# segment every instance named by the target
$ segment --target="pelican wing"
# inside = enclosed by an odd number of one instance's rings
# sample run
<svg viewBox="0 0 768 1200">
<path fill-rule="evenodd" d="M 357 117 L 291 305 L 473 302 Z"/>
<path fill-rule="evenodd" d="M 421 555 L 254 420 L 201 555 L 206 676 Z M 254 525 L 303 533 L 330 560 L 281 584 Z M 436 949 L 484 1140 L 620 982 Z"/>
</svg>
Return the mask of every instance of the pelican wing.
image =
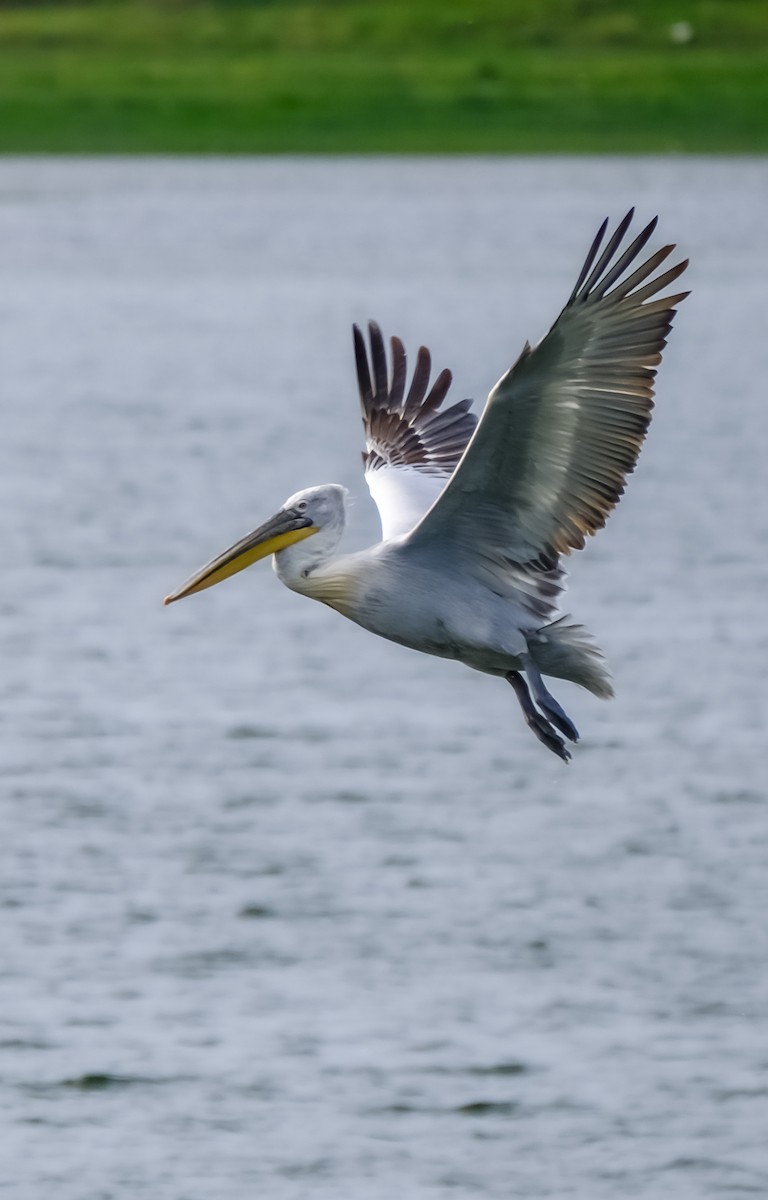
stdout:
<svg viewBox="0 0 768 1200">
<path fill-rule="evenodd" d="M 382 334 L 376 322 L 369 322 L 370 366 L 362 333 L 357 326 L 353 327 L 355 355 L 366 442 L 363 458 L 366 480 L 379 512 L 384 540 L 407 532 L 417 523 L 438 497 L 457 465 L 476 427 L 477 419 L 470 411 L 471 400 L 463 400 L 446 409 L 440 409 L 453 379 L 449 370 L 442 370 L 430 388 L 431 356 L 425 346 L 419 349 L 409 389 L 405 394 L 407 374 L 406 354 L 402 342 L 394 336 L 391 340 L 392 369 L 390 377 Z"/>
<path fill-rule="evenodd" d="M 534 349 L 527 343 L 518 360 L 492 390 L 472 440 L 442 494 L 408 539 L 409 546 L 422 549 L 436 540 L 484 564 L 498 581 L 528 565 L 531 574 L 551 575 L 559 555 L 584 546 L 585 536 L 600 530 L 622 493 L 626 477 L 634 468 L 651 417 L 654 378 L 678 302 L 689 293 L 656 297 L 684 271 L 687 261 L 655 275 L 675 246 L 666 246 L 637 265 L 637 260 L 656 226 L 655 219 L 622 251 L 621 245 L 634 213 L 631 209 L 602 249 L 607 220 L 596 236 L 569 301 L 548 334 Z"/>
</svg>

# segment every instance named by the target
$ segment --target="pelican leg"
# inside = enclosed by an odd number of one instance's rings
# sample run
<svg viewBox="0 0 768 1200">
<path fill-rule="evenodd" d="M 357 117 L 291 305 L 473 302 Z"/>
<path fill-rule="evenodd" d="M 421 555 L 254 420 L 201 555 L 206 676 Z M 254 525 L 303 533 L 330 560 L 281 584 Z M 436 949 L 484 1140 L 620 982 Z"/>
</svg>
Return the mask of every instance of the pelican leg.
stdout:
<svg viewBox="0 0 768 1200">
<path fill-rule="evenodd" d="M 579 741 L 579 735 L 575 726 L 559 704 L 546 687 L 540 672 L 538 668 L 530 656 L 524 656 L 523 661 L 524 669 L 536 703 L 550 721 L 570 740 L 575 743 Z"/>
<path fill-rule="evenodd" d="M 509 671 L 505 676 L 515 692 L 527 724 L 538 739 L 549 749 L 566 762 L 570 760 L 571 756 L 564 742 L 547 719 L 536 709 L 531 698 L 526 681 L 518 671 Z"/>
</svg>

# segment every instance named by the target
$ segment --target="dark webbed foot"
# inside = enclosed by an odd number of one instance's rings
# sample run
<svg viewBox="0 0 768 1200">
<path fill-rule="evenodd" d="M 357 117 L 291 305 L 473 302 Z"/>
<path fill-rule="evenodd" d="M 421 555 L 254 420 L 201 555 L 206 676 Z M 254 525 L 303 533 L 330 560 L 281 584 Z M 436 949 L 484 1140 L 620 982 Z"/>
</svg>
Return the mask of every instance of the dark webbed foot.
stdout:
<svg viewBox="0 0 768 1200">
<path fill-rule="evenodd" d="M 572 757 L 563 740 L 558 734 L 553 726 L 535 707 L 532 700 L 525 679 L 518 671 L 509 671 L 505 677 L 513 688 L 521 707 L 526 723 L 538 739 L 550 750 L 567 763 Z M 571 729 L 574 727 L 568 722 Z"/>
<path fill-rule="evenodd" d="M 571 741 L 575 743 L 579 742 L 579 735 L 575 726 L 556 701 L 553 703 L 539 701 L 537 697 L 537 701 L 548 719 Z"/>
<path fill-rule="evenodd" d="M 540 672 L 530 656 L 525 656 L 523 663 L 526 675 L 530 683 L 534 698 L 537 705 L 551 722 L 570 740 L 575 743 L 579 741 L 579 735 L 575 726 L 557 701 L 551 694 L 546 687 Z"/>
</svg>

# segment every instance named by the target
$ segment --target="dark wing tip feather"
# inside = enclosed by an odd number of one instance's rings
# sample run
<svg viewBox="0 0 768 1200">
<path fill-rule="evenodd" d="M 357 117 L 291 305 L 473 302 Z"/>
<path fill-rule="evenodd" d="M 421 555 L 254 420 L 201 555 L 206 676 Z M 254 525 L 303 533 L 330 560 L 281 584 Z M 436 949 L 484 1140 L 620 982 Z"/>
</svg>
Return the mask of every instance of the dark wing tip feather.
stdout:
<svg viewBox="0 0 768 1200">
<path fill-rule="evenodd" d="M 390 339 L 392 362 L 392 380 L 390 388 L 390 403 L 391 407 L 400 409 L 402 403 L 407 372 L 407 359 L 404 345 L 398 337 L 394 336 Z"/>
<path fill-rule="evenodd" d="M 364 416 L 373 402 L 373 393 L 364 338 L 356 323 L 353 327 L 353 339 L 355 359 L 359 393 Z"/>
<path fill-rule="evenodd" d="M 440 408 L 442 402 L 447 394 L 452 382 L 452 374 L 450 370 L 446 368 L 439 373 L 432 386 L 421 407 L 421 411 L 422 415 L 433 412 Z"/>
<path fill-rule="evenodd" d="M 378 405 L 386 402 L 388 398 L 388 373 L 384 340 L 380 329 L 377 323 L 370 320 L 368 325 L 372 367 L 375 386 L 374 400 Z"/>
<path fill-rule="evenodd" d="M 687 259 L 652 280 L 644 289 L 640 286 L 676 248 L 674 244 L 665 245 L 651 255 L 628 275 L 627 271 L 636 261 L 658 226 L 658 216 L 654 216 L 641 230 L 622 252 L 621 245 L 628 230 L 635 211 L 632 207 L 617 226 L 599 257 L 597 257 L 607 228 L 607 221 L 604 221 L 588 253 L 566 308 L 578 304 L 593 303 L 603 298 L 616 301 L 631 296 L 639 303 L 660 290 L 680 275 L 688 265 Z"/>
<path fill-rule="evenodd" d="M 462 401 L 448 409 L 440 409 L 452 383 L 451 371 L 444 369 L 439 373 L 430 387 L 431 355 L 425 346 L 419 348 L 408 393 L 404 400 L 407 371 L 406 353 L 402 341 L 396 337 L 391 338 L 392 369 L 390 382 L 384 340 L 377 322 L 369 321 L 370 361 L 362 333 L 357 325 L 353 325 L 354 350 L 366 440 L 366 449 L 363 458 L 367 471 L 386 465 L 407 465 L 451 474 L 475 428 L 476 418 L 468 411 L 471 401 Z"/>
<path fill-rule="evenodd" d="M 568 303 L 572 304 L 582 289 L 588 292 L 612 258 L 630 226 L 635 214 L 635 209 L 633 205 L 621 220 L 605 247 L 599 260 L 592 270 L 601 247 L 609 224 L 609 217 L 604 219 L 590 247 Z M 655 216 L 636 238 L 636 253 L 650 238 L 658 223 L 658 216 Z M 592 275 L 588 283 L 583 287 L 591 270 Z"/>
<path fill-rule="evenodd" d="M 579 291 L 597 255 L 608 225 L 609 219 L 610 218 L 606 217 L 597 232 L 585 259 L 584 263 L 569 301 L 571 304 Z"/>
<path fill-rule="evenodd" d="M 404 407 L 404 414 L 409 418 L 415 415 L 420 409 L 426 394 L 431 368 L 431 356 L 429 350 L 424 346 L 420 346 L 417 352 L 416 363 L 411 383 Z"/>
</svg>

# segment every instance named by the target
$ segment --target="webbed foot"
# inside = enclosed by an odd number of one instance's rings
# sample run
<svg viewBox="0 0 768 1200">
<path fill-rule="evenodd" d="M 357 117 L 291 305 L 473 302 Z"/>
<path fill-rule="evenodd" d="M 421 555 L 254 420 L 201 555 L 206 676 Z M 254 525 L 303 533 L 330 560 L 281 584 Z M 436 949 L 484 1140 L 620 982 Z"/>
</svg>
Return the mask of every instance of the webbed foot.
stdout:
<svg viewBox="0 0 768 1200">
<path fill-rule="evenodd" d="M 515 692 L 527 724 L 538 739 L 551 751 L 567 763 L 572 757 L 563 740 L 558 734 L 554 726 L 560 729 L 570 738 L 569 728 L 576 736 L 571 739 L 575 741 L 578 736 L 572 724 L 558 706 L 559 714 L 549 713 L 552 723 L 534 707 L 527 684 L 520 672 L 510 670 L 505 677 Z M 556 719 L 562 714 L 563 721 Z"/>
<path fill-rule="evenodd" d="M 579 741 L 579 733 L 575 726 L 558 702 L 551 694 L 546 687 L 540 672 L 532 658 L 528 655 L 523 658 L 523 664 L 525 672 L 531 687 L 536 704 L 553 724 L 570 740 L 575 743 Z"/>
</svg>

